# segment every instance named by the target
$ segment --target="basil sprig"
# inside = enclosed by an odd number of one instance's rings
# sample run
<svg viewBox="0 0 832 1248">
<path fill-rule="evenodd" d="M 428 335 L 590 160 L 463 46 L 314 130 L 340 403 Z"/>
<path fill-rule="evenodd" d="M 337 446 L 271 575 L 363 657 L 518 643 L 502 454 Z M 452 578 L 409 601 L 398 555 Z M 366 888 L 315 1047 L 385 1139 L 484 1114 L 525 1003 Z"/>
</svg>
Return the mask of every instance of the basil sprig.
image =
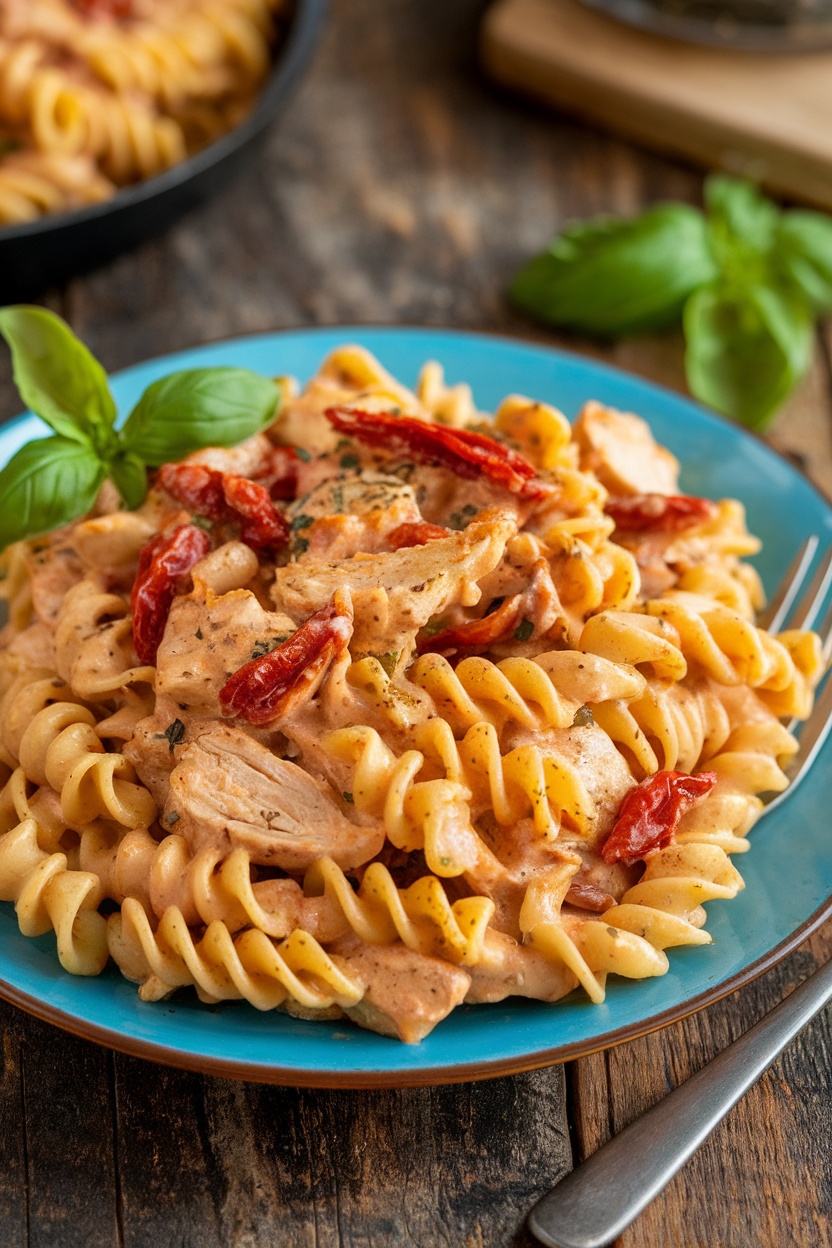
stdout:
<svg viewBox="0 0 832 1248">
<path fill-rule="evenodd" d="M 569 228 L 517 274 L 509 290 L 517 306 L 546 323 L 602 338 L 614 338 L 682 324 L 686 341 L 685 369 L 690 392 L 721 412 L 753 428 L 764 429 L 810 365 L 815 318 L 832 313 L 832 220 L 818 212 L 781 210 L 748 181 L 720 175 L 706 179 L 704 213 L 684 204 L 664 204 L 634 219 L 598 218 Z"/>
<path fill-rule="evenodd" d="M 184 370 L 149 385 L 119 430 L 116 426 L 117 411 L 104 369 L 61 318 L 45 309 L 29 306 L 0 308 L 0 332 L 11 349 L 14 380 L 24 403 L 51 427 L 55 435 L 32 441 L 22 448 L 0 473 L 0 549 L 18 540 L 34 537 L 68 523 L 89 511 L 105 478 L 111 478 L 128 509 L 141 505 L 147 493 L 147 470 L 207 446 L 230 446 L 262 430 L 274 420 L 281 398 L 279 383 L 244 369 L 221 367 Z"/>
</svg>

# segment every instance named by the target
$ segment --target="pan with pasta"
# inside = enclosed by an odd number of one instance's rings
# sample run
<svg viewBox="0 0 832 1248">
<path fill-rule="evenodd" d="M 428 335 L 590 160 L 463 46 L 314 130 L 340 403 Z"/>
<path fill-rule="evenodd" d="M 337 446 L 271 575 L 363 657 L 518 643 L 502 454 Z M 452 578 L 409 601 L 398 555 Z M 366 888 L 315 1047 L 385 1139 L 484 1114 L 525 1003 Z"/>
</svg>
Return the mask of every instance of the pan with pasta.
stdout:
<svg viewBox="0 0 832 1248">
<path fill-rule="evenodd" d="M 709 942 L 704 902 L 735 897 L 744 884 L 736 865 L 766 793 L 781 790 L 795 742 L 783 723 L 808 715 L 823 664 L 816 636 L 803 631 L 768 636 L 754 624 L 763 593 L 747 557 L 757 550 L 739 503 L 681 494 L 676 461 L 640 418 L 589 401 L 572 427 L 554 407 L 514 394 L 489 418 L 476 410 L 467 386 L 446 386 L 440 367 L 429 363 L 412 393 L 359 346 L 332 351 L 304 390 L 291 392 L 265 431 L 232 448 L 206 448 L 155 470 L 145 502 L 128 512 L 106 481 L 90 514 L 56 531 L 5 550 L 3 588 L 9 615 L 0 651 L 0 892 L 28 936 L 54 931 L 61 966 L 74 975 L 94 976 L 112 961 L 148 1003 L 191 990 L 206 1004 L 233 1000 L 310 1019 L 346 1019 L 405 1042 L 418 1042 L 462 1003 L 483 1006 L 515 996 L 553 1003 L 576 991 L 587 1003 L 603 1001 L 609 976 L 639 981 L 665 974 L 675 949 Z"/>
<path fill-rule="evenodd" d="M 255 145 L 287 100 L 312 54 L 323 19 L 325 0 L 5 0 L 0 6 L 0 301 L 29 298 L 151 236 L 222 185 Z"/>
<path fill-rule="evenodd" d="M 282 0 L 5 0 L 0 9 L 0 226 L 20 223 L 44 214 L 65 212 L 110 198 L 117 189 L 168 170 L 236 125 L 246 116 L 268 73 L 287 6 Z"/>
</svg>

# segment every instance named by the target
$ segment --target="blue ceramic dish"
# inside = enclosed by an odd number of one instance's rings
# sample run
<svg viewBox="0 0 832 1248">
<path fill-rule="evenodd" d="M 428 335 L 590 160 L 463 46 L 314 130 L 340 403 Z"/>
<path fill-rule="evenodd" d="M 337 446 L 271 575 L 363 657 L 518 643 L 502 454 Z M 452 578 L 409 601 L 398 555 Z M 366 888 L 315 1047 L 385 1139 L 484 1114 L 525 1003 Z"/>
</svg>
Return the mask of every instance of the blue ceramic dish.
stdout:
<svg viewBox="0 0 832 1248">
<path fill-rule="evenodd" d="M 752 851 L 738 863 L 748 886 L 735 900 L 707 903 L 712 945 L 670 951 L 670 971 L 662 978 L 634 982 L 610 980 L 605 1004 L 592 1006 L 578 992 L 553 1005 L 518 1000 L 495 1005 L 460 1008 L 418 1046 L 408 1046 L 343 1023 L 307 1023 L 233 1002 L 207 1009 L 188 992 L 160 1004 L 145 1004 L 114 969 L 90 980 L 70 977 L 58 965 L 52 935 L 32 940 L 20 936 L 11 904 L 0 904 L 0 996 L 61 1027 L 117 1049 L 173 1065 L 239 1078 L 309 1086 L 371 1087 L 437 1083 L 482 1078 L 547 1065 L 608 1046 L 658 1028 L 723 996 L 778 961 L 832 911 L 832 840 L 828 820 L 832 798 L 832 737 L 811 773 L 794 795 L 752 832 Z M 131 368 L 112 379 L 116 399 L 124 411 L 151 381 L 175 368 L 224 363 L 308 379 L 328 351 L 347 340 L 363 343 L 404 383 L 413 384 L 423 361 L 432 357 L 444 364 L 450 382 L 470 381 L 479 407 L 491 410 L 506 393 L 521 392 L 555 404 L 573 418 L 588 397 L 640 413 L 684 464 L 683 488 L 695 494 L 738 497 L 747 505 L 750 528 L 765 541 L 759 565 L 768 589 L 775 585 L 804 534 L 813 531 L 832 541 L 832 509 L 807 481 L 762 442 L 682 398 L 611 368 L 554 350 L 488 336 L 429 329 L 340 327 L 276 333 L 206 346 Z M 28 416 L 0 431 L 0 462 L 44 427 Z"/>
</svg>

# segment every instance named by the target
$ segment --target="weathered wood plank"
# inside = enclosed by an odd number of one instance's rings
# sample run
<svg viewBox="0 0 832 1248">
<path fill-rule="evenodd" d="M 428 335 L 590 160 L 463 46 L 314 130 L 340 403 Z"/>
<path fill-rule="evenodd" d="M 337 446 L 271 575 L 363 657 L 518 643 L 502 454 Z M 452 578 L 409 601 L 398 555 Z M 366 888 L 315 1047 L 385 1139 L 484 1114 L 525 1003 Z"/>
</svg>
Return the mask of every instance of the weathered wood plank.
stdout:
<svg viewBox="0 0 832 1248">
<path fill-rule="evenodd" d="M 23 1125 L 23 1078 L 21 1048 L 23 1016 L 6 1002 L 0 1002 L 0 1038 L 2 1042 L 3 1063 L 0 1075 L 0 1180 L 0 1243 L 6 1248 L 24 1248 L 28 1238 L 27 1215 L 27 1141 Z"/>
<path fill-rule="evenodd" d="M 4 1004 L 0 1014 L 6 1063 L 2 1092 L 2 1138 L 3 1166 L 0 1241 L 5 1245 L 25 1244 L 30 1248 L 108 1248 L 119 1243 L 116 1197 L 114 1138 L 111 1091 L 112 1057 L 108 1052 L 12 1010 Z"/>
<path fill-rule="evenodd" d="M 718 1128 L 664 1192 L 617 1242 L 617 1248 L 646 1248 L 669 1242 L 677 1248 L 697 1248 L 707 1242 L 723 1248 L 747 1248 L 748 1244 L 832 1244 L 832 1159 L 827 1144 L 832 1118 L 832 1011 L 819 1016 Z M 576 1062 L 570 1070 L 573 1107 L 582 1126 L 579 1161 L 636 1118 L 724 1048 L 770 1009 L 832 952 L 832 925 L 828 924 L 819 934 L 761 979 L 705 1011 L 660 1032 L 609 1051 L 606 1055 Z M 730 1200 L 715 1194 L 728 1191 Z"/>
<path fill-rule="evenodd" d="M 116 1058 L 122 1214 L 125 1248 L 153 1248 L 161 1242 L 227 1248 L 298 1248 L 348 1245 L 353 1248 L 454 1243 L 487 1247 L 513 1244 L 529 1205 L 568 1169 L 571 1151 L 563 1124 L 563 1075 L 560 1069 L 454 1088 L 353 1093 L 308 1091 L 239 1084 L 152 1068 L 134 1059 Z"/>
</svg>

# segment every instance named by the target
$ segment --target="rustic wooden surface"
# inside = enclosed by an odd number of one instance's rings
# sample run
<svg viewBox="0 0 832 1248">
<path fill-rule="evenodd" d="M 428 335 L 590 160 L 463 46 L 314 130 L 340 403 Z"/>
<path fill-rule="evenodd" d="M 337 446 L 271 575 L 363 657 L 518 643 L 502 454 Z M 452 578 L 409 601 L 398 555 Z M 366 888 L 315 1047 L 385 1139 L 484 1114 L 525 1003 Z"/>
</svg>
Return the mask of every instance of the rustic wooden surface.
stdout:
<svg viewBox="0 0 832 1248">
<path fill-rule="evenodd" d="M 75 1040 L 0 1003 L 4 1062 L 0 1084 L 0 1245 L 4 1248 L 384 1248 L 529 1248 L 523 1214 L 555 1180 L 750 1025 L 832 950 L 829 926 L 759 982 L 682 1024 L 563 1068 L 449 1089 L 338 1093 L 251 1086 L 158 1067 Z M 523 333 L 550 342 L 508 307 L 502 292 L 511 273 L 567 219 L 600 211 L 629 212 L 664 198 L 698 199 L 699 174 L 503 96 L 480 78 L 474 61 L 479 0 L 336 0 L 313 68 L 258 160 L 220 196 L 161 239 L 44 299 L 64 314 L 110 370 L 208 339 L 283 326 L 351 321 L 449 325 Z M 832 1045 L 828 1015 L 817 1020 L 722 1125 L 661 1198 L 619 1240 L 616 1248 L 778 1248 L 832 1244 Z M 774 441 L 832 491 L 832 381 L 829 340 L 819 340 L 813 372 L 779 423 Z M 672 335 L 603 349 L 575 340 L 567 344 L 681 389 L 680 343 Z M 5 358 L 0 363 L 0 417 L 17 411 Z"/>
</svg>

